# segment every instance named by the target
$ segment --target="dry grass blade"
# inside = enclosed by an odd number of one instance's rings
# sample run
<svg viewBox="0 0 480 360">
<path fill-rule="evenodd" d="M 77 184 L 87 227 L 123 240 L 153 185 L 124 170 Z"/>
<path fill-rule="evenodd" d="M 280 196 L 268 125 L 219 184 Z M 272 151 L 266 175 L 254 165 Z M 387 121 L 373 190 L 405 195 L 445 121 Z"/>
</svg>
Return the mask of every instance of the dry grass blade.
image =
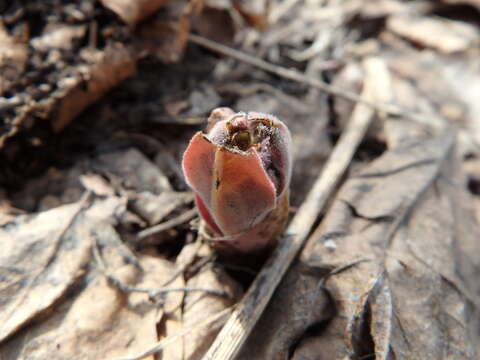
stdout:
<svg viewBox="0 0 480 360">
<path fill-rule="evenodd" d="M 364 136 L 368 128 L 374 112 L 372 108 L 362 103 L 356 105 L 349 124 L 337 143 L 324 168 L 307 197 L 287 229 L 288 236 L 284 237 L 268 262 L 258 275 L 241 302 L 217 337 L 203 360 L 230 360 L 235 358 L 265 308 L 278 284 L 303 245 L 317 217 L 338 185 L 342 176 L 348 167 L 357 148 Z M 374 80 L 377 61 L 367 60 L 365 64 L 367 76 L 362 96 L 368 99 L 373 99 Z"/>
</svg>

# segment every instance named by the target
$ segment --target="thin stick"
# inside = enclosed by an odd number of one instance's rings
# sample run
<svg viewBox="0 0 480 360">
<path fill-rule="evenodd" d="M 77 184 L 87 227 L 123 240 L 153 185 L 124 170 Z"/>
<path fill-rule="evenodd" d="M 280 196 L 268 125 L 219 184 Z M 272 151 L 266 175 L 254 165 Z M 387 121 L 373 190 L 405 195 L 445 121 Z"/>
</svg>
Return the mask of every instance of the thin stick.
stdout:
<svg viewBox="0 0 480 360">
<path fill-rule="evenodd" d="M 169 220 L 151 227 L 141 231 L 137 235 L 138 239 L 143 239 L 147 237 L 155 234 L 169 229 L 182 224 L 194 218 L 197 214 L 197 209 L 193 208 L 172 219 Z"/>
<path fill-rule="evenodd" d="M 192 287 L 168 288 L 155 289 L 141 288 L 128 285 L 121 282 L 116 278 L 108 274 L 105 274 L 108 280 L 117 288 L 123 292 L 128 293 L 136 292 L 148 294 L 149 298 L 153 299 L 160 295 L 166 294 L 172 292 L 201 292 L 206 293 L 210 295 L 224 297 L 229 297 L 229 294 L 221 290 L 204 288 Z"/>
<path fill-rule="evenodd" d="M 223 55 L 230 57 L 281 77 L 317 88 L 325 92 L 348 100 L 357 103 L 362 103 L 381 113 L 383 116 L 388 115 L 393 119 L 402 117 L 416 122 L 429 128 L 439 130 L 443 130 L 446 126 L 445 122 L 438 118 L 410 110 L 392 103 L 373 102 L 350 91 L 332 86 L 316 78 L 313 78 L 292 69 L 288 69 L 278 65 L 272 64 L 263 60 L 197 35 L 190 34 L 188 39 L 192 42 Z M 473 146 L 477 151 L 480 147 L 479 143 L 465 130 L 459 129 L 459 140 L 468 148 Z"/>
<path fill-rule="evenodd" d="M 125 293 L 135 293 L 135 292 L 148 294 L 150 299 L 155 299 L 157 296 L 166 294 L 172 292 L 203 292 L 211 295 L 229 298 L 231 296 L 225 291 L 216 289 L 212 289 L 197 287 L 184 287 L 168 288 L 150 289 L 133 286 L 124 283 L 110 273 L 107 268 L 98 248 L 98 241 L 96 241 L 92 249 L 94 257 L 101 272 L 114 287 Z"/>
<path fill-rule="evenodd" d="M 402 108 L 394 104 L 381 104 L 373 102 L 365 98 L 347 90 L 338 88 L 328 84 L 316 78 L 310 77 L 299 72 L 293 69 L 289 69 L 278 65 L 272 64 L 261 59 L 232 48 L 226 46 L 198 35 L 190 34 L 188 39 L 194 43 L 226 56 L 228 56 L 237 60 L 251 65 L 263 70 L 284 78 L 309 85 L 331 94 L 338 96 L 356 103 L 361 103 L 370 107 L 380 112 L 396 117 L 407 117 L 417 122 L 437 128 L 442 125 L 437 121 L 435 121 L 429 117 L 419 113 L 415 113 L 407 109 Z"/>
<path fill-rule="evenodd" d="M 146 357 L 157 353 L 161 351 L 168 345 L 176 341 L 180 338 L 197 331 L 201 329 L 210 325 L 211 330 L 215 329 L 221 326 L 225 321 L 228 315 L 232 312 L 232 308 L 227 308 L 218 313 L 211 316 L 204 321 L 190 326 L 186 326 L 184 330 L 181 331 L 174 335 L 168 337 L 154 345 L 153 347 L 146 351 L 140 354 L 131 357 L 119 359 L 117 360 L 140 360 Z"/>
<path fill-rule="evenodd" d="M 348 167 L 355 152 L 366 132 L 374 113 L 371 107 L 359 102 L 355 108 L 349 123 L 332 152 L 319 177 L 287 229 L 287 236 L 282 239 L 269 260 L 259 273 L 246 294 L 202 360 L 232 360 L 237 355 L 268 303 L 274 291 L 304 243 L 317 217 L 338 185 L 342 176 Z M 375 87 L 373 83 L 375 70 L 371 64 L 366 62 L 367 76 L 362 96 L 370 100 Z"/>
</svg>

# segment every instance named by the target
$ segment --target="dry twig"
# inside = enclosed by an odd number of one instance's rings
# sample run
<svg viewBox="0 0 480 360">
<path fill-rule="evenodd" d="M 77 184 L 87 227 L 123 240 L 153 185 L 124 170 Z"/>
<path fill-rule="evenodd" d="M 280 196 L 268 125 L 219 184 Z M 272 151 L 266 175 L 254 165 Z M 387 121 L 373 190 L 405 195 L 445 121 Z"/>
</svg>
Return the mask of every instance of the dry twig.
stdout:
<svg viewBox="0 0 480 360">
<path fill-rule="evenodd" d="M 148 294 L 149 298 L 153 300 L 160 295 L 164 295 L 171 292 L 202 292 L 214 296 L 229 297 L 229 294 L 223 291 L 219 290 L 203 288 L 193 287 L 168 288 L 154 289 L 142 288 L 131 286 L 122 282 L 113 276 L 108 274 L 104 274 L 108 279 L 110 283 L 123 292 L 128 293 L 135 292 L 144 293 Z"/>
<path fill-rule="evenodd" d="M 189 210 L 174 218 L 141 231 L 137 235 L 140 240 L 160 232 L 170 229 L 174 227 L 182 224 L 194 218 L 197 214 L 196 208 L 194 208 Z"/>
<path fill-rule="evenodd" d="M 98 248 L 98 244 L 96 242 L 93 248 L 93 254 L 96 261 L 102 274 L 106 277 L 110 284 L 121 291 L 125 293 L 131 293 L 135 292 L 148 294 L 150 300 L 154 300 L 157 296 L 166 294 L 172 292 L 203 292 L 211 295 L 225 297 L 231 296 L 226 292 L 221 290 L 193 287 L 167 288 L 152 289 L 142 288 L 133 286 L 124 283 L 111 274 L 108 270 L 103 260 Z"/>
<path fill-rule="evenodd" d="M 256 67 L 265 71 L 290 80 L 306 84 L 319 89 L 333 95 L 338 96 L 353 102 L 364 104 L 377 111 L 395 117 L 405 117 L 420 123 L 435 127 L 439 127 L 438 122 L 420 113 L 415 113 L 410 110 L 402 108 L 394 104 L 380 104 L 372 101 L 347 90 L 338 88 L 328 84 L 316 78 L 310 77 L 299 72 L 293 69 L 289 69 L 278 65 L 273 64 L 235 49 L 226 46 L 198 35 L 190 34 L 189 37 L 190 41 L 221 54 Z"/>
<path fill-rule="evenodd" d="M 318 215 L 334 192 L 342 176 L 348 167 L 356 149 L 364 137 L 374 113 L 373 109 L 363 103 L 357 103 L 348 126 L 342 134 L 322 172 L 302 205 L 287 229 L 287 233 L 291 235 L 282 239 L 268 262 L 263 268 L 230 318 L 203 359 L 208 360 L 232 360 L 237 355 L 268 303 L 275 289 L 281 280 L 295 257 L 302 247 Z M 367 78 L 362 96 L 370 100 L 373 96 L 373 79 L 375 71 L 375 61 L 366 62 Z"/>
</svg>

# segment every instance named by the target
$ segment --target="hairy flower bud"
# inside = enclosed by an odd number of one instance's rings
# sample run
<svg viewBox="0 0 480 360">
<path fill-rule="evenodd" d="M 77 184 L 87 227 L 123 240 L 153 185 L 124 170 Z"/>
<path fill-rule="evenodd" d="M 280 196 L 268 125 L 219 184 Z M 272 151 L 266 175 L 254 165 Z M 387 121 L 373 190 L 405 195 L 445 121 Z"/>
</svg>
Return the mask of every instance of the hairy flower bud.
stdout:
<svg viewBox="0 0 480 360">
<path fill-rule="evenodd" d="M 208 235 L 213 238 L 214 245 L 223 249 L 246 253 L 259 251 L 272 244 L 284 228 L 288 214 L 288 188 L 290 183 L 292 162 L 290 133 L 287 127 L 274 116 L 260 113 L 234 113 L 230 108 L 219 108 L 212 111 L 206 135 L 199 131 L 192 138 L 184 154 L 182 163 L 186 181 L 196 194 L 196 202 L 200 213 L 207 226 Z"/>
</svg>

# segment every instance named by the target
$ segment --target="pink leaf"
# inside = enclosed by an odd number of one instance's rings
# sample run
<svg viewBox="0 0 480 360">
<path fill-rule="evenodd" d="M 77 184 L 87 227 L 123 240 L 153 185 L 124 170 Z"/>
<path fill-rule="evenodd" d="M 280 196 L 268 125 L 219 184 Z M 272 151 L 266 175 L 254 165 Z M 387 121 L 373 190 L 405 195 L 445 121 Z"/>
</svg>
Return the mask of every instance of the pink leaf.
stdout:
<svg viewBox="0 0 480 360">
<path fill-rule="evenodd" d="M 188 184 L 201 198 L 208 208 L 211 201 L 211 195 L 213 180 L 213 170 L 215 158 L 215 154 L 217 147 L 208 140 L 201 132 L 197 132 L 191 140 L 183 156 L 183 160 L 182 164 L 185 177 Z"/>
<path fill-rule="evenodd" d="M 237 234 L 250 228 L 262 220 L 269 212 L 275 208 L 276 200 L 276 192 L 273 184 L 263 167 L 257 152 L 253 148 L 244 153 L 235 153 L 223 148 L 218 148 L 215 158 L 215 186 L 212 192 L 212 202 L 211 207 L 212 213 L 220 229 L 226 234 Z"/>
</svg>

